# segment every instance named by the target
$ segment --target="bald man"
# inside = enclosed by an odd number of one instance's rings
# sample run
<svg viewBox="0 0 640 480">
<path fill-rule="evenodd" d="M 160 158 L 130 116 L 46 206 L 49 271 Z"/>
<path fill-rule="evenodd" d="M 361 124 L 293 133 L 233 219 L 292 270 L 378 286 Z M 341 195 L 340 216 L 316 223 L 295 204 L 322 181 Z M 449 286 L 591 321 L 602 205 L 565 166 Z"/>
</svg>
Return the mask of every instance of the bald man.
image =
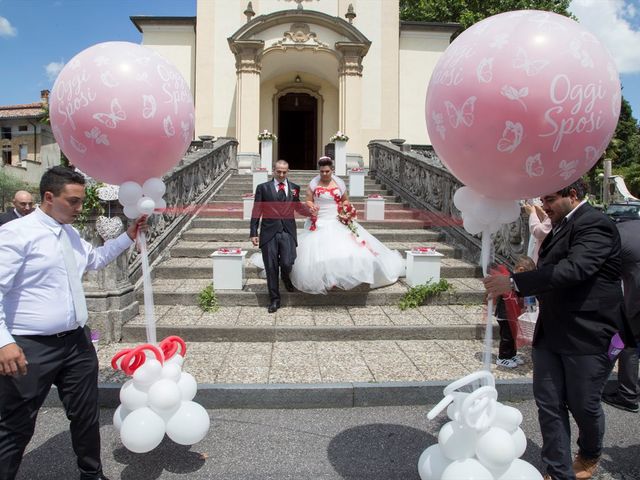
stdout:
<svg viewBox="0 0 640 480">
<path fill-rule="evenodd" d="M 26 191 L 17 191 L 14 196 L 13 201 L 14 208 L 0 215 L 0 226 L 11 221 L 22 217 L 32 212 L 34 204 L 32 194 Z"/>
</svg>

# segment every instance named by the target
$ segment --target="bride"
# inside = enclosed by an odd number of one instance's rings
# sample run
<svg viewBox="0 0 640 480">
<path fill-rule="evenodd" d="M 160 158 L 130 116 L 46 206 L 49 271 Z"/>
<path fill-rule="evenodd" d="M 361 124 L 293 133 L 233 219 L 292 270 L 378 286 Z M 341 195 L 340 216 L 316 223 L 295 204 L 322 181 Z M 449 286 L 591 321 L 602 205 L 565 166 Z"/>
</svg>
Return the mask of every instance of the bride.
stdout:
<svg viewBox="0 0 640 480">
<path fill-rule="evenodd" d="M 307 192 L 306 202 L 310 209 L 317 212 L 317 216 L 307 220 L 303 231 L 298 234 L 297 257 L 290 275 L 292 283 L 298 290 L 313 294 L 325 294 L 334 287 L 349 290 L 364 282 L 374 288 L 391 284 L 397 281 L 399 276 L 405 276 L 405 262 L 399 252 L 390 250 L 354 220 L 350 228 L 338 219 L 338 209 L 349 204 L 345 183 L 333 173 L 333 161 L 328 157 L 321 157 L 318 163 L 320 174 L 310 182 Z"/>
</svg>

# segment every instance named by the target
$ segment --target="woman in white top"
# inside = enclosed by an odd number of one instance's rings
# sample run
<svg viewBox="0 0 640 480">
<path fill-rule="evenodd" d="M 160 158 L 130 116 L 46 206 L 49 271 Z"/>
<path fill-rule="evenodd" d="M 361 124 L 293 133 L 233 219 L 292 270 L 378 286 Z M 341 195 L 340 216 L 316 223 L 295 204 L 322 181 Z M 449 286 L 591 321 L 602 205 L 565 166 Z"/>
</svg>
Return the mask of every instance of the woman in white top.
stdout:
<svg viewBox="0 0 640 480">
<path fill-rule="evenodd" d="M 529 229 L 531 236 L 528 254 L 537 264 L 540 247 L 546 236 L 552 229 L 552 225 L 551 221 L 542 208 L 537 205 L 532 205 L 527 203 L 524 206 L 525 211 L 529 217 Z M 533 248 L 531 245 L 533 242 Z"/>
</svg>

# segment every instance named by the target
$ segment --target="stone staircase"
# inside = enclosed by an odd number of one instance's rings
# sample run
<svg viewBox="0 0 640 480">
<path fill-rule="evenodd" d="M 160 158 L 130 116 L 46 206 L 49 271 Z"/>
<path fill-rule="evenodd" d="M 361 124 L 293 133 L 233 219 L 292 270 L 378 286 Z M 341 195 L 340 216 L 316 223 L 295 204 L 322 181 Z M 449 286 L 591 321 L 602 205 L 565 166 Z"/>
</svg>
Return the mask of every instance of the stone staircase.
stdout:
<svg viewBox="0 0 640 480">
<path fill-rule="evenodd" d="M 385 196 L 385 221 L 359 221 L 365 228 L 388 246 L 403 253 L 415 245 L 435 246 L 443 255 L 441 275 L 453 285 L 453 290 L 414 310 L 402 311 L 396 305 L 409 288 L 402 279 L 394 285 L 374 290 L 361 286 L 351 291 L 333 290 L 327 295 L 310 295 L 299 292 L 288 293 L 281 285 L 282 307 L 275 315 L 267 312 L 268 298 L 266 283 L 254 265 L 245 267 L 246 284 L 242 291 L 218 290 L 216 294 L 221 308 L 216 313 L 203 313 L 198 306 L 198 293 L 212 281 L 211 253 L 221 247 L 242 247 L 250 255 L 258 251 L 249 241 L 249 222 L 242 219 L 242 195 L 252 190 L 252 176 L 233 175 L 201 211 L 171 250 L 169 258 L 155 267 L 153 285 L 158 339 L 179 334 L 196 354 L 189 356 L 190 368 L 200 383 L 246 384 L 425 381 L 454 379 L 481 368 L 484 330 L 483 297 L 480 268 L 460 259 L 459 252 L 445 243 L 421 213 L 412 210 L 370 178 L 365 179 L 365 195 L 376 193 Z M 118 349 L 146 341 L 142 306 L 141 314 L 122 328 L 122 343 L 102 347 L 99 353 L 104 366 Z M 316 172 L 291 171 L 288 178 L 302 186 L 307 185 Z M 498 378 L 518 378 L 531 374 L 525 365 L 514 372 L 498 372 Z M 101 373 L 102 380 L 121 381 L 122 377 L 105 368 Z M 364 198 L 351 198 L 359 212 L 364 213 Z M 301 228 L 305 219 L 299 218 L 297 227 Z M 141 304 L 144 298 L 141 290 L 138 295 Z"/>
</svg>

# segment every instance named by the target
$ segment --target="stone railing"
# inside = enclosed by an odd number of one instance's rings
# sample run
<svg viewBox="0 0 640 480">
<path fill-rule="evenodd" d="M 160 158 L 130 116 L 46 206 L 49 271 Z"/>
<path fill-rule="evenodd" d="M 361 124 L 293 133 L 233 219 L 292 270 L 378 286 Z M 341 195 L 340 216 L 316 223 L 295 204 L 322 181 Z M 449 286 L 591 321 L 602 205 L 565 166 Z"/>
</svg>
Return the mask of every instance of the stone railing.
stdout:
<svg viewBox="0 0 640 480">
<path fill-rule="evenodd" d="M 460 214 L 453 202 L 453 194 L 462 185 L 442 164 L 432 148 L 422 146 L 418 151 L 410 151 L 403 145 L 395 145 L 389 142 L 376 140 L 369 143 L 370 175 L 398 195 L 413 208 L 420 210 L 419 217 L 430 223 L 446 237 L 446 241 L 457 247 L 458 254 L 467 260 L 477 262 L 480 256 L 481 242 L 479 237 L 467 233 L 462 226 Z M 493 241 L 497 260 L 512 263 L 519 255 L 526 254 L 529 237 L 527 221 L 523 216 L 515 222 L 505 226 L 493 237 Z"/>
<path fill-rule="evenodd" d="M 193 142 L 188 152 L 176 167 L 166 174 L 163 179 L 167 189 L 164 197 L 168 206 L 164 213 L 154 215 L 150 218 L 147 236 L 149 259 L 150 264 L 157 263 L 162 260 L 164 252 L 168 253 L 170 246 L 178 240 L 180 235 L 198 210 L 222 185 L 226 179 L 233 171 L 236 162 L 237 140 L 228 138 L 221 138 L 214 142 Z M 90 316 L 90 324 L 92 328 L 101 332 L 101 338 L 106 341 L 119 341 L 123 324 L 138 314 L 138 303 L 135 298 L 135 287 L 142 282 L 142 271 L 141 258 L 136 249 L 132 247 L 103 270 L 96 272 L 88 272 L 83 280 Z M 90 218 L 82 232 L 83 236 L 98 247 L 102 242 L 95 229 L 95 218 Z M 114 201 L 107 206 L 112 216 L 119 216 L 126 222 L 118 202 Z"/>
</svg>

